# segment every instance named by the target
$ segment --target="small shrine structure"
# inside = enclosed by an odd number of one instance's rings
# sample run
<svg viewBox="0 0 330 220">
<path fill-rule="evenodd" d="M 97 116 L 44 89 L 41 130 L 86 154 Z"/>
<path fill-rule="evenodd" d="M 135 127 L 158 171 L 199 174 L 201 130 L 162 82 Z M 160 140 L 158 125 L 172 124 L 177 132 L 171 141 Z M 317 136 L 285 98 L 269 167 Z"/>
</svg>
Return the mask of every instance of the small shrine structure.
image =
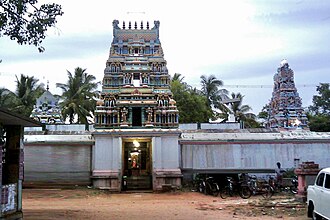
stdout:
<svg viewBox="0 0 330 220">
<path fill-rule="evenodd" d="M 272 128 L 276 127 L 281 128 L 307 128 L 307 117 L 302 106 L 302 102 L 298 92 L 297 91 L 294 80 L 294 74 L 293 70 L 289 66 L 287 60 L 282 60 L 276 74 L 274 76 L 274 83 L 271 101 L 270 100 L 269 112 L 268 127 Z"/>
<path fill-rule="evenodd" d="M 313 185 L 315 181 L 317 175 L 320 170 L 319 166 L 320 165 L 313 162 L 315 161 L 310 161 L 312 162 L 302 162 L 302 164 L 299 164 L 299 167 L 295 169 L 295 173 L 298 177 L 298 192 L 296 196 L 296 197 L 299 201 L 306 202 L 307 196 L 307 189 L 308 185 Z"/>
<path fill-rule="evenodd" d="M 61 124 L 63 123 L 61 113 L 61 111 L 58 104 L 58 99 L 55 98 L 49 91 L 49 86 L 47 82 L 47 88 L 45 92 L 36 100 L 36 104 L 33 109 L 31 114 L 30 117 L 37 121 L 39 121 L 44 124 Z"/>
<path fill-rule="evenodd" d="M 150 27 L 148 22 L 144 24 L 135 22 L 123 23 L 120 29 L 118 20 L 113 20 L 113 37 L 108 58 L 106 64 L 102 85 L 102 91 L 96 106 L 95 115 L 95 148 L 93 152 L 93 185 L 98 188 L 105 188 L 114 191 L 120 191 L 124 189 L 152 189 L 156 191 L 171 186 L 177 187 L 181 185 L 181 172 L 179 164 L 178 138 L 180 134 L 178 117 L 179 115 L 173 95 L 170 89 L 170 77 L 159 37 L 160 21 L 154 21 L 154 26 Z"/>
</svg>

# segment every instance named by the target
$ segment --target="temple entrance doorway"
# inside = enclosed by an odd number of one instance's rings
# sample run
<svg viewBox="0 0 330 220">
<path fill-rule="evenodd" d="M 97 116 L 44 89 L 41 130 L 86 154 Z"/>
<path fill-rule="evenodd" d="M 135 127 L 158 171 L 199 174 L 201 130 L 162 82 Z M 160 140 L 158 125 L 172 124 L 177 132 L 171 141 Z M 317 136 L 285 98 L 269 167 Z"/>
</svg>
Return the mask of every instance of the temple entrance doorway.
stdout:
<svg viewBox="0 0 330 220">
<path fill-rule="evenodd" d="M 132 124 L 133 128 L 135 126 L 141 127 L 142 125 L 142 114 L 141 107 L 133 107 L 132 110 Z"/>
<path fill-rule="evenodd" d="M 151 156 L 151 138 L 128 138 L 123 140 L 123 173 L 122 190 L 139 190 L 152 189 L 152 172 L 151 161 L 152 163 Z"/>
</svg>

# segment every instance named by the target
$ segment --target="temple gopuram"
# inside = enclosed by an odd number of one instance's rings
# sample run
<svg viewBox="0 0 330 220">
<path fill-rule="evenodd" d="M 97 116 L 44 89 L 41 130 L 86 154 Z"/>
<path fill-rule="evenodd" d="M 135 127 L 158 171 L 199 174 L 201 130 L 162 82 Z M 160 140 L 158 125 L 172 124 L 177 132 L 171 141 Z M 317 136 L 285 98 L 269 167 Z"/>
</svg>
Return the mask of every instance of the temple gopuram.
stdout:
<svg viewBox="0 0 330 220">
<path fill-rule="evenodd" d="M 280 66 L 277 70 L 277 72 L 274 76 L 274 83 L 271 101 L 270 100 L 269 114 L 268 127 L 289 128 L 303 128 L 307 127 L 307 117 L 302 107 L 302 102 L 297 91 L 294 81 L 294 74 L 293 70 L 289 66 L 287 60 L 282 60 Z"/>
<path fill-rule="evenodd" d="M 170 78 L 159 37 L 159 21 L 154 21 L 154 27 L 150 29 L 148 21 L 145 30 L 142 21 L 139 29 L 136 21 L 133 28 L 130 21 L 127 28 L 124 21 L 121 29 L 118 25 L 119 23 L 116 19 L 113 23 L 113 40 L 111 45 L 109 57 L 106 63 L 104 74 L 102 92 L 95 111 L 95 128 L 117 128 L 146 127 L 161 127 L 163 128 L 178 127 L 178 111 L 170 89 Z"/>
<path fill-rule="evenodd" d="M 58 104 L 58 99 L 56 99 L 49 91 L 49 87 L 47 83 L 47 90 L 36 100 L 36 104 L 33 109 L 31 114 L 30 117 L 37 121 L 39 121 L 44 124 L 62 124 L 63 122 L 61 114 L 61 111 Z"/>
<path fill-rule="evenodd" d="M 159 37 L 160 21 L 154 21 L 154 26 L 150 29 L 148 21 L 145 26 L 142 21 L 139 28 L 137 22 L 122 23 L 122 28 L 118 27 L 119 21 L 113 20 L 113 39 L 111 44 L 109 56 L 106 62 L 103 79 L 102 92 L 96 105 L 95 116 L 95 130 L 93 134 L 95 141 L 95 146 L 93 150 L 92 178 L 94 187 L 114 191 L 147 189 L 159 192 L 165 188 L 180 187 L 182 175 L 179 163 L 179 148 L 178 139 L 181 133 L 178 127 L 178 111 L 170 87 L 170 77 Z"/>
</svg>

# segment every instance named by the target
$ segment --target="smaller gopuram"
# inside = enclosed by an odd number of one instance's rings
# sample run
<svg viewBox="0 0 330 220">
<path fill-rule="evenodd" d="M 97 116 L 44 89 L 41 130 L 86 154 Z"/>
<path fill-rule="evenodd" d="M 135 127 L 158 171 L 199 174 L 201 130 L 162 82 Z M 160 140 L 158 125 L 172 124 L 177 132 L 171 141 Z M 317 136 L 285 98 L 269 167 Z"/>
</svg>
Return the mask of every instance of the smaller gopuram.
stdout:
<svg viewBox="0 0 330 220">
<path fill-rule="evenodd" d="M 294 81 L 294 74 L 293 70 L 289 66 L 287 60 L 282 60 L 276 74 L 274 76 L 274 83 L 271 101 L 270 100 L 269 114 L 268 127 L 291 128 L 303 128 L 307 127 L 307 118 L 305 113 L 302 107 L 302 102 L 297 91 Z"/>
<path fill-rule="evenodd" d="M 60 109 L 58 104 L 58 100 L 49 92 L 49 87 L 47 83 L 47 90 L 36 100 L 36 104 L 33 109 L 31 114 L 30 117 L 44 124 L 61 124 L 63 123 Z"/>
</svg>

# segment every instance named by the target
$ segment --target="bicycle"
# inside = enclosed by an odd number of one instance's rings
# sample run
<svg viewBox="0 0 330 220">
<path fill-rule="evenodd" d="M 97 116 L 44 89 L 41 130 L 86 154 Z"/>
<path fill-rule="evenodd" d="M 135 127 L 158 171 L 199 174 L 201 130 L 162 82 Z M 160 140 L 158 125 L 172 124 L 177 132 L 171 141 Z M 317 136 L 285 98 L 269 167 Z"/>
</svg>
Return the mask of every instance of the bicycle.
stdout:
<svg viewBox="0 0 330 220">
<path fill-rule="evenodd" d="M 227 185 L 223 188 L 220 191 L 220 197 L 224 199 L 225 199 L 229 196 L 233 196 L 236 190 L 237 191 L 238 191 L 239 196 L 244 199 L 251 197 L 252 193 L 252 192 L 249 187 L 247 182 L 243 181 L 239 181 L 237 184 L 232 177 L 228 177 L 226 178 L 227 182 Z"/>
<path fill-rule="evenodd" d="M 220 191 L 219 186 L 212 176 L 205 178 L 205 193 L 210 195 L 217 196 L 218 196 Z"/>
<path fill-rule="evenodd" d="M 249 182 L 244 180 L 239 182 L 240 187 L 239 194 L 242 197 L 240 198 L 247 199 L 251 197 L 253 193 L 249 186 Z"/>
<path fill-rule="evenodd" d="M 205 176 L 205 175 L 200 174 L 196 174 L 196 175 L 193 182 L 194 187 L 196 191 L 202 193 L 206 195 L 209 195 L 218 196 L 220 190 L 218 185 L 217 183 L 212 176 L 206 177 Z"/>
<path fill-rule="evenodd" d="M 298 192 L 298 182 L 297 177 L 295 177 L 291 178 L 290 184 L 283 185 L 283 182 L 279 183 L 274 177 L 270 176 L 269 179 L 269 185 L 274 188 L 274 192 L 278 193 L 283 192 L 295 194 Z"/>
<path fill-rule="evenodd" d="M 268 199 L 272 197 L 274 193 L 274 189 L 273 188 L 266 180 L 262 179 L 260 179 L 258 180 L 256 176 L 251 176 L 248 185 L 253 195 L 260 194 L 261 194 L 263 198 Z"/>
<path fill-rule="evenodd" d="M 226 177 L 227 183 L 225 187 L 220 190 L 220 196 L 222 199 L 226 199 L 228 196 L 232 196 L 234 194 L 233 185 L 234 185 L 233 178 L 231 177 Z"/>
<path fill-rule="evenodd" d="M 204 178 L 202 174 L 199 174 L 197 173 L 194 178 L 193 181 L 193 185 L 194 189 L 198 192 L 206 194 L 205 193 L 205 188 L 206 190 Z"/>
</svg>

